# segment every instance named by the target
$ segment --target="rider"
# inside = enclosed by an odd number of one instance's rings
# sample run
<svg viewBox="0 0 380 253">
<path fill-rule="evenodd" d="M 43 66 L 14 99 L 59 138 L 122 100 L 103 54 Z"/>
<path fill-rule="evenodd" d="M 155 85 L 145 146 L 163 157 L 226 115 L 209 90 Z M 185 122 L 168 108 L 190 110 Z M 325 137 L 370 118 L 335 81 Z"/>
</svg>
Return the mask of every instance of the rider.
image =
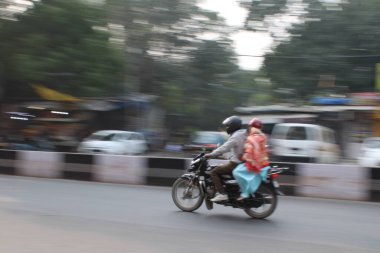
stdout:
<svg viewBox="0 0 380 253">
<path fill-rule="evenodd" d="M 267 139 L 265 135 L 261 130 L 262 128 L 262 124 L 261 120 L 257 118 L 253 118 L 249 123 L 248 136 L 244 148 L 244 153 L 242 159 L 245 162 L 236 167 L 236 168 L 233 172 L 234 177 L 238 183 L 241 191 L 241 194 L 238 200 L 242 200 L 245 198 L 249 197 L 250 194 L 256 191 L 260 184 L 262 179 L 266 177 L 267 167 L 269 170 L 269 164 L 267 148 Z"/>
<path fill-rule="evenodd" d="M 210 174 L 214 183 L 217 192 L 215 197 L 210 200 L 214 202 L 229 200 L 225 190 L 222 185 L 221 181 L 220 176 L 224 174 L 231 174 L 238 164 L 242 162 L 240 159 L 243 154 L 244 148 L 244 144 L 247 137 L 247 131 L 244 129 L 242 129 L 242 120 L 237 116 L 230 116 L 224 120 L 222 124 L 225 128 L 226 131 L 230 136 L 226 142 L 221 146 L 210 153 L 205 155 L 206 158 L 213 158 L 221 155 L 230 151 L 232 154 L 230 158 L 228 163 L 219 166 L 212 170 Z"/>
</svg>

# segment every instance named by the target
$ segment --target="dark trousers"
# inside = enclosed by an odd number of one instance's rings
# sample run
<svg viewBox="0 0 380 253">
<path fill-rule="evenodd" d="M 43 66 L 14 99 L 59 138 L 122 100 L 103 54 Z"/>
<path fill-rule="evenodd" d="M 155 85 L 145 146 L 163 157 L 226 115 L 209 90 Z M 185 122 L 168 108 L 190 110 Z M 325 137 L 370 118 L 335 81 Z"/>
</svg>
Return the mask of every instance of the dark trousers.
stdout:
<svg viewBox="0 0 380 253">
<path fill-rule="evenodd" d="M 230 161 L 228 163 L 221 165 L 212 170 L 210 174 L 214 183 L 216 191 L 222 194 L 226 194 L 226 193 L 222 185 L 220 176 L 223 175 L 228 174 L 232 174 L 232 171 L 236 168 L 238 164 Z"/>
</svg>

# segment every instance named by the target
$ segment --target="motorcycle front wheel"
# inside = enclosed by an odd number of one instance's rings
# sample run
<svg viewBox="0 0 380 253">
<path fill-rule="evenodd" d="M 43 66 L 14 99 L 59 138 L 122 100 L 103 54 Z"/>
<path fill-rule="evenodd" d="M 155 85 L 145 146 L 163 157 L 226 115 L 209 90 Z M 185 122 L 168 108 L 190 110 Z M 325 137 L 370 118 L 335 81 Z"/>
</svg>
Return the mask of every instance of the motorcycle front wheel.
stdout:
<svg viewBox="0 0 380 253">
<path fill-rule="evenodd" d="M 244 209 L 245 213 L 249 215 L 249 216 L 253 218 L 262 219 L 266 218 L 272 214 L 276 208 L 277 204 L 278 201 L 276 192 L 273 188 L 268 186 L 269 185 L 262 184 L 256 192 L 254 198 L 262 204 L 258 207 L 254 208 L 255 207 Z"/>
<path fill-rule="evenodd" d="M 192 180 L 183 178 L 178 178 L 174 183 L 172 187 L 172 198 L 176 206 L 183 211 L 190 212 L 197 210 L 201 206 L 204 199 L 201 192 L 200 185 Z"/>
</svg>

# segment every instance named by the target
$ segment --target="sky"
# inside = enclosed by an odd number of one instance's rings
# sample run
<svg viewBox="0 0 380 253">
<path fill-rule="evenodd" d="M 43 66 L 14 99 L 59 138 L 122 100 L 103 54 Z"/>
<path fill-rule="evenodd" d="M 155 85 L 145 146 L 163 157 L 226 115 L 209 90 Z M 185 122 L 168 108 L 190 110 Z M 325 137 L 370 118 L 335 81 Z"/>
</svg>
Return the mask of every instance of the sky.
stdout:
<svg viewBox="0 0 380 253">
<path fill-rule="evenodd" d="M 274 46 L 274 41 L 269 33 L 261 32 L 241 31 L 231 35 L 237 55 L 250 55 L 251 57 L 248 56 L 241 56 L 238 58 L 239 62 L 239 66 L 243 69 L 252 70 L 258 70 L 262 65 L 264 58 L 262 57 L 253 57 L 251 56 L 262 56 Z M 199 0 L 200 2 L 199 7 L 209 10 L 217 12 L 221 17 L 225 18 L 227 25 L 241 27 L 248 13 L 245 9 L 240 7 L 237 0 Z M 306 5 L 300 0 L 288 1 L 286 12 L 280 15 L 274 16 L 268 19 L 276 26 L 276 30 L 271 31 L 286 37 L 289 36 L 287 29 L 293 25 L 302 22 L 302 15 L 306 13 Z M 345 2 L 345 0 L 319 0 L 332 8 L 339 8 L 339 5 Z"/>
<path fill-rule="evenodd" d="M 239 55 L 245 55 L 258 56 L 262 55 L 272 47 L 273 40 L 269 34 L 270 33 L 258 32 L 241 31 L 230 35 L 234 43 L 235 52 Z M 199 4 L 200 7 L 205 9 L 217 12 L 222 17 L 226 19 L 226 23 L 231 26 L 237 26 L 241 27 L 248 13 L 247 11 L 239 6 L 236 0 L 205 0 Z M 264 59 L 263 57 L 238 56 L 239 65 L 242 69 L 251 70 L 258 70 L 261 66 Z"/>
</svg>

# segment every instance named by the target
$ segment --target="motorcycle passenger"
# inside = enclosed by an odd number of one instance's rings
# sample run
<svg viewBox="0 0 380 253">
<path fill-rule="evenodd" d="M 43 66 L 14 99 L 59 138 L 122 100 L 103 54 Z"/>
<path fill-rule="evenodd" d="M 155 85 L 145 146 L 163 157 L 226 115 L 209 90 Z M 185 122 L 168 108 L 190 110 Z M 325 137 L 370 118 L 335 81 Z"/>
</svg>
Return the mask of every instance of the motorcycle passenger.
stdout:
<svg viewBox="0 0 380 253">
<path fill-rule="evenodd" d="M 257 118 L 253 118 L 249 123 L 249 131 L 244 148 L 244 153 L 242 158 L 245 162 L 236 167 L 237 168 L 233 171 L 233 175 L 239 185 L 241 193 L 240 197 L 236 200 L 243 200 L 244 198 L 248 198 L 250 194 L 256 191 L 260 185 L 262 180 L 265 180 L 269 167 L 269 163 L 267 147 L 267 139 L 265 135 L 261 130 L 262 128 L 262 124 L 261 120 Z"/>
<path fill-rule="evenodd" d="M 217 192 L 214 198 L 211 199 L 211 201 L 215 202 L 228 200 L 228 196 L 225 190 L 222 185 L 220 176 L 226 174 L 232 174 L 232 172 L 236 167 L 236 166 L 242 162 L 240 159 L 243 154 L 244 148 L 244 144 L 247 137 L 247 133 L 246 129 L 242 129 L 242 120 L 237 116 L 230 116 L 223 121 L 222 124 L 225 128 L 226 131 L 230 136 L 226 142 L 221 146 L 216 149 L 210 153 L 205 155 L 206 158 L 214 158 L 228 152 L 232 153 L 228 163 L 219 166 L 212 170 L 210 174 L 214 183 L 216 191 Z"/>
</svg>

